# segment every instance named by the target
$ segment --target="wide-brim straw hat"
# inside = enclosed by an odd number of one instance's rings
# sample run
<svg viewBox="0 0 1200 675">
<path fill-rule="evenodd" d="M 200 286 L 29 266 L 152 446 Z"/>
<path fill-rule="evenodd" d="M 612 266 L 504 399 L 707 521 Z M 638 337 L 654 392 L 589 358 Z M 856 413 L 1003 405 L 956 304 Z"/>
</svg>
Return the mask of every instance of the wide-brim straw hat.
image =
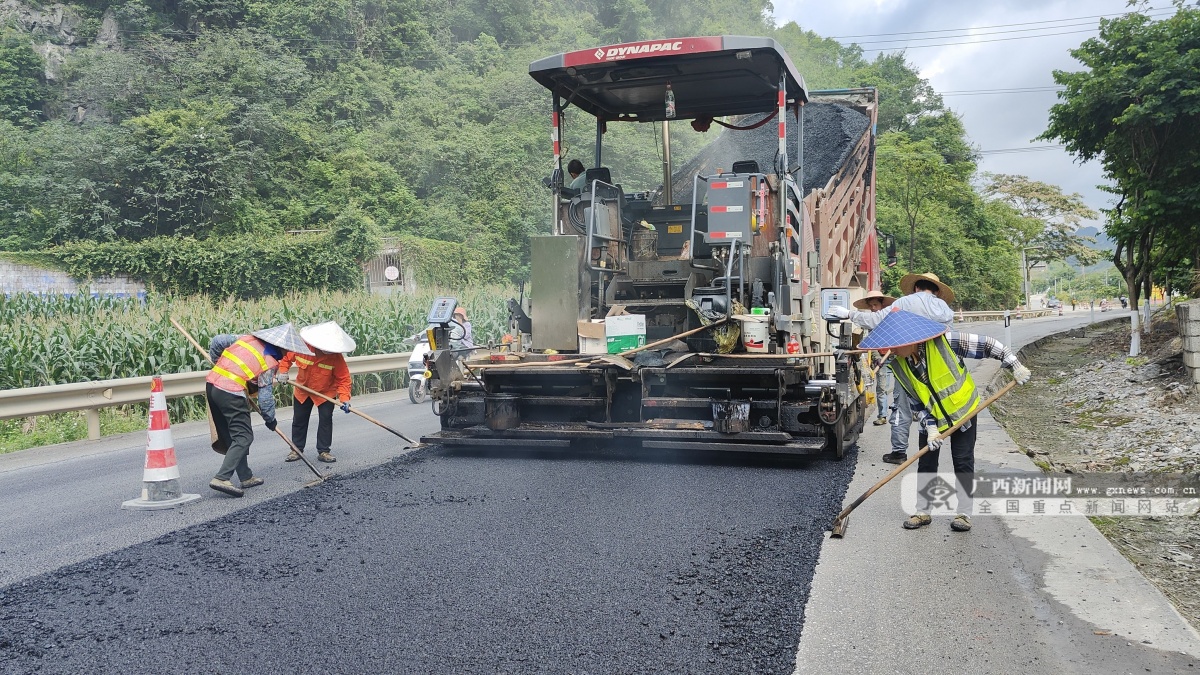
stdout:
<svg viewBox="0 0 1200 675">
<path fill-rule="evenodd" d="M 869 310 L 867 301 L 871 299 L 878 299 L 882 301 L 884 308 L 889 306 L 897 299 L 878 291 L 871 291 L 863 298 L 854 302 L 853 307 L 860 310 Z"/>
<path fill-rule="evenodd" d="M 291 322 L 257 331 L 251 334 L 263 341 L 274 345 L 283 350 L 305 355 L 314 355 Z"/>
<path fill-rule="evenodd" d="M 924 273 L 922 274 L 908 274 L 902 278 L 899 285 L 903 293 L 907 295 L 913 293 L 916 282 L 920 280 L 925 280 L 931 282 L 939 287 L 939 297 L 948 304 L 955 300 L 955 295 L 952 289 L 940 280 L 936 274 L 930 273 Z"/>
<path fill-rule="evenodd" d="M 923 342 L 941 335 L 948 330 L 947 326 L 910 312 L 897 309 L 889 313 L 877 327 L 871 331 L 858 345 L 860 349 L 877 350 L 888 350 Z"/>
<path fill-rule="evenodd" d="M 336 321 L 330 321 L 305 327 L 300 332 L 301 337 L 312 347 L 328 353 L 352 353 L 356 348 L 356 341 L 344 331 Z"/>
</svg>

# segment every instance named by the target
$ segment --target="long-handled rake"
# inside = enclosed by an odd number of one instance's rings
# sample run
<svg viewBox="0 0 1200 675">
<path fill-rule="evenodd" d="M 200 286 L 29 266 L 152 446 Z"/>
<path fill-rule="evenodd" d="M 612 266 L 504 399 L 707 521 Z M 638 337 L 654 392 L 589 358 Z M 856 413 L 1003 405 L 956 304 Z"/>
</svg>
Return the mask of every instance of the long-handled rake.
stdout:
<svg viewBox="0 0 1200 675">
<path fill-rule="evenodd" d="M 831 538 L 843 538 L 848 524 L 848 517 L 850 513 L 874 493 L 906 469 L 929 451 L 928 445 L 926 445 L 859 497 L 836 516 L 831 527 Z M 1016 385 L 1016 381 L 1011 381 L 986 400 L 970 415 L 964 418 L 952 426 L 945 432 L 934 438 L 946 438 L 968 421 L 972 419 Z"/>
<path fill-rule="evenodd" d="M 398 431 L 388 426 L 371 416 L 351 406 L 349 412 L 356 414 L 406 441 L 413 447 L 418 447 L 420 444 L 414 441 Z M 332 403 L 337 404 L 336 400 L 304 385 L 289 380 L 289 383 L 294 387 Z"/>
<path fill-rule="evenodd" d="M 322 483 L 328 478 L 330 474 L 322 474 L 304 455 L 280 429 L 276 428 L 275 432 L 288 446 L 308 467 L 320 479 L 304 485 L 308 487 Z M 172 317 L 169 318 L 170 323 L 185 336 L 188 341 L 201 353 L 207 362 L 212 363 L 208 351 L 203 348 L 195 338 Z M 246 396 L 251 408 L 257 412 L 257 407 L 253 399 Z"/>
</svg>

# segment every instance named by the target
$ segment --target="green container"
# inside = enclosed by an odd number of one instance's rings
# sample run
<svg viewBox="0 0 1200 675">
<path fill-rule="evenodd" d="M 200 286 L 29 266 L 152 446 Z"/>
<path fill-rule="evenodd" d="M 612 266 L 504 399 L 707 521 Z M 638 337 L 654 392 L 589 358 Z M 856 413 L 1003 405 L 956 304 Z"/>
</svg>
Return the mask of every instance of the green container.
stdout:
<svg viewBox="0 0 1200 675">
<path fill-rule="evenodd" d="M 646 345 L 644 333 L 637 335 L 629 335 L 611 336 L 607 338 L 607 352 L 610 354 L 616 354 Z"/>
</svg>

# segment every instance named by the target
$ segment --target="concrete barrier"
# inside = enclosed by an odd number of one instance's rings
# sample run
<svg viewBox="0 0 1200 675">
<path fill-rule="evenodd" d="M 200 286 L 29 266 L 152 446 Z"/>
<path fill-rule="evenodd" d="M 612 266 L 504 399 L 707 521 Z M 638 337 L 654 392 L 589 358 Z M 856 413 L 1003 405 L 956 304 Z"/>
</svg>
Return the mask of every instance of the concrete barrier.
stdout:
<svg viewBox="0 0 1200 675">
<path fill-rule="evenodd" d="M 1195 390 L 1200 394 L 1200 299 L 1177 304 L 1175 308 L 1179 332 L 1183 345 L 1183 362 L 1189 373 Z"/>
</svg>

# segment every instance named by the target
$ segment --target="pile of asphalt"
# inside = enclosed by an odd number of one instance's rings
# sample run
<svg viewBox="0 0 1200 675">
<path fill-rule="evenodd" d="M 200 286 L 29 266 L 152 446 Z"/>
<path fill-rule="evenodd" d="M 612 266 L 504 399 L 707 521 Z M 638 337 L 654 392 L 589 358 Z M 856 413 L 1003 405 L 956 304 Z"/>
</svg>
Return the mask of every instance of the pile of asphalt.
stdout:
<svg viewBox="0 0 1200 675">
<path fill-rule="evenodd" d="M 869 118 L 850 107 L 829 102 L 810 102 L 802 108 L 804 115 L 804 195 L 815 188 L 824 187 L 841 166 L 869 126 Z M 772 174 L 778 152 L 778 127 L 775 119 L 758 128 L 746 131 L 729 130 L 713 125 L 712 130 L 723 129 L 716 139 L 674 173 L 672 186 L 674 203 L 691 203 L 694 178 L 695 174 L 712 175 L 720 169 L 730 172 L 734 161 L 757 160 L 761 172 Z M 787 122 L 789 164 L 794 168 L 800 160 L 795 154 L 798 126 L 789 112 Z M 748 117 L 738 122 L 738 126 L 747 126 L 763 119 L 766 115 L 759 114 Z"/>
<path fill-rule="evenodd" d="M 123 550 L 0 588 L 0 672 L 455 672 L 790 673 L 823 532 L 839 508 L 855 464 L 854 458 L 783 463 L 739 457 L 647 461 L 628 457 L 453 454 L 427 450 Z"/>
</svg>

